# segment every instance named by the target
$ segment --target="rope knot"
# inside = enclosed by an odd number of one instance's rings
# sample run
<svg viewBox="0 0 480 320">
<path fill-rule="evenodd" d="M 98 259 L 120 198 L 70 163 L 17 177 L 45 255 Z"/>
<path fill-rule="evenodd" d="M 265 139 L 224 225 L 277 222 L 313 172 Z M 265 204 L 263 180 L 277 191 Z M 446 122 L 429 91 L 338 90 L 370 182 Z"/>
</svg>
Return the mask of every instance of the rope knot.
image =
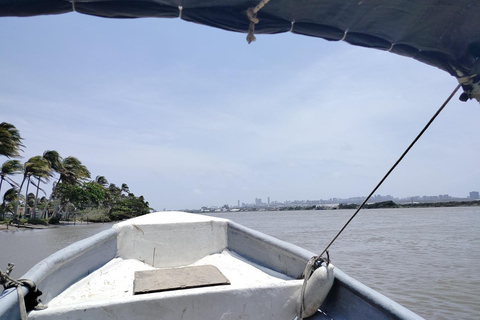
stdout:
<svg viewBox="0 0 480 320">
<path fill-rule="evenodd" d="M 252 8 L 248 8 L 246 12 L 248 17 L 250 21 L 249 28 L 247 36 L 247 41 L 249 44 L 257 39 L 254 37 L 255 25 L 259 23 L 259 18 L 258 20 L 257 15 L 258 11 L 262 9 L 270 0 L 262 0 L 257 6 Z"/>
<path fill-rule="evenodd" d="M 21 279 L 17 280 L 11 277 L 10 274 L 12 272 L 14 265 L 9 263 L 6 272 L 0 271 L 0 284 L 4 286 L 4 289 L 16 288 L 17 292 L 20 312 L 20 316 L 21 320 L 26 320 L 27 318 L 26 313 L 34 309 L 45 309 L 47 306 L 42 305 L 39 297 L 42 293 L 37 287 L 33 281 L 26 279 Z M 24 296 L 22 287 L 24 286 L 28 289 L 28 293 Z"/>
<path fill-rule="evenodd" d="M 247 41 L 249 44 L 257 39 L 256 38 L 254 35 L 255 28 L 255 24 L 257 24 L 259 23 L 259 19 L 257 17 L 257 12 L 254 11 L 254 8 L 249 8 L 246 13 L 250 21 L 249 28 L 247 36 Z"/>
</svg>

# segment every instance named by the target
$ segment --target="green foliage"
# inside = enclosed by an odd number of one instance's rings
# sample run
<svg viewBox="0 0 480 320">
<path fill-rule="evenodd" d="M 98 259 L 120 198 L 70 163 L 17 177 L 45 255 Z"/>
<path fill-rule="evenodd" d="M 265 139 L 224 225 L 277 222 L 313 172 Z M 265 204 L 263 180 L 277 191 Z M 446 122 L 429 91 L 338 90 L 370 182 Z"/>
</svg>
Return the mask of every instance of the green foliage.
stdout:
<svg viewBox="0 0 480 320">
<path fill-rule="evenodd" d="M 48 222 L 48 223 L 52 225 L 59 224 L 60 222 L 60 218 L 56 216 L 54 216 L 50 218 Z"/>
<path fill-rule="evenodd" d="M 452 201 L 448 202 L 428 203 L 420 203 L 402 204 L 401 206 L 405 208 L 434 207 L 444 207 L 475 206 L 480 206 L 480 201 L 476 200 L 478 201 Z"/>
<path fill-rule="evenodd" d="M 92 181 L 85 183 L 81 186 L 86 194 L 86 196 L 89 200 L 90 201 L 88 205 L 89 207 L 96 206 L 102 204 L 105 198 L 106 194 L 105 190 L 99 185 L 96 183 Z"/>
<path fill-rule="evenodd" d="M 82 189 L 80 186 L 71 184 L 63 183 L 58 183 L 55 188 L 54 193 L 55 198 L 60 199 L 62 204 L 73 203 L 79 203 L 81 202 L 83 198 Z"/>
<path fill-rule="evenodd" d="M 98 175 L 97 177 L 96 175 L 95 182 L 97 183 L 103 187 L 107 187 L 108 185 L 108 181 L 104 176 Z"/>
<path fill-rule="evenodd" d="M 61 183 L 57 184 L 55 191 L 55 197 L 61 200 L 63 204 L 71 203 L 78 209 L 83 210 L 89 207 L 96 207 L 102 203 L 105 197 L 105 190 L 95 182 L 88 182 L 81 185 Z"/>
<path fill-rule="evenodd" d="M 60 174 L 60 181 L 71 184 L 79 184 L 84 181 L 90 178 L 90 173 L 88 169 L 82 164 L 80 160 L 74 157 L 70 156 L 64 159 L 63 158 Z"/>
<path fill-rule="evenodd" d="M 4 181 L 13 187 L 5 192 L 0 207 L 0 220 L 11 214 L 16 219 L 31 215 L 31 223 L 47 223 L 35 217 L 39 213 L 48 217 L 51 213 L 54 217 L 48 222 L 54 224 L 58 223 L 61 215 L 63 219 L 80 218 L 85 218 L 91 221 L 107 221 L 111 219 L 118 220 L 145 214 L 150 212 L 149 206 L 142 196 L 136 198 L 130 191 L 128 185 L 123 182 L 120 188 L 110 182 L 103 176 L 98 175 L 94 181 L 90 181 L 90 172 L 80 160 L 72 156 L 62 158 L 56 150 L 47 150 L 41 155 L 32 157 L 22 165 L 18 160 L 7 160 L 0 168 L 0 192 Z M 20 157 L 19 153 L 24 146 L 18 130 L 11 124 L 3 122 L 0 125 L 0 154 L 9 157 Z M 58 181 L 53 184 L 52 193 L 48 199 L 46 193 L 40 186 L 45 183 L 56 174 Z M 11 176 L 20 173 L 24 173 L 20 184 L 14 181 Z M 32 184 L 37 190 L 33 193 L 28 191 Z M 39 197 L 39 190 L 46 196 L 41 199 Z M 25 196 L 21 193 L 26 185 Z"/>
<path fill-rule="evenodd" d="M 3 200 L 0 206 L 0 215 L 3 219 L 7 213 L 13 214 L 16 212 L 15 211 L 17 203 L 17 199 L 19 198 L 18 189 L 14 188 L 10 188 L 5 192 L 3 196 Z"/>
<path fill-rule="evenodd" d="M 24 146 L 21 141 L 24 139 L 21 137 L 19 132 L 14 125 L 9 123 L 3 122 L 0 125 L 0 154 L 9 158 L 14 157 L 20 157 L 19 151 L 20 152 Z"/>
<path fill-rule="evenodd" d="M 122 194 L 122 190 L 111 183 L 107 189 L 96 181 L 91 181 L 79 185 L 60 183 L 55 187 L 55 198 L 60 200 L 63 205 L 70 204 L 74 205 L 79 210 L 78 214 L 84 219 L 88 218 L 89 221 L 116 221 L 130 218 L 145 214 L 150 212 L 149 204 L 144 200 L 143 196 L 137 197 L 131 193 L 126 196 Z"/>
<path fill-rule="evenodd" d="M 58 152 L 54 150 L 48 150 L 43 153 L 43 158 L 48 162 L 51 169 L 56 172 L 60 172 L 62 168 L 62 159 Z"/>
<path fill-rule="evenodd" d="M 341 209 L 357 209 L 358 205 L 356 204 L 339 204 L 338 208 Z"/>
<path fill-rule="evenodd" d="M 368 209 L 372 209 L 391 208 L 398 208 L 399 206 L 394 202 L 390 200 L 390 201 L 379 202 L 365 205 L 365 208 Z"/>
<path fill-rule="evenodd" d="M 146 214 L 150 212 L 150 210 L 148 202 L 145 202 L 143 196 L 137 197 L 130 193 L 128 197 L 120 198 L 111 209 L 110 214 L 110 218 L 115 221 L 117 220 L 121 220 Z"/>
<path fill-rule="evenodd" d="M 17 160 L 8 160 L 3 163 L 3 164 L 0 169 L 0 190 L 3 183 L 3 181 L 5 181 L 12 187 L 18 187 L 18 185 L 10 176 L 21 173 L 23 170 L 23 165 Z"/>
<path fill-rule="evenodd" d="M 30 218 L 32 219 L 28 219 L 28 223 L 30 224 L 39 225 L 48 225 L 48 221 L 46 219 L 34 218 Z"/>
</svg>

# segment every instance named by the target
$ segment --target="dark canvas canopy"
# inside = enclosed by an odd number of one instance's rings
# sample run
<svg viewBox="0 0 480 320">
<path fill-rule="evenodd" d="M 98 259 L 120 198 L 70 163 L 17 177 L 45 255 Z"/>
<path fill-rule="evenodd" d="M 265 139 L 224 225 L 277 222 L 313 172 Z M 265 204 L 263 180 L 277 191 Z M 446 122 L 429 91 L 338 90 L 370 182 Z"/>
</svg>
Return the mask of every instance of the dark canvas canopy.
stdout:
<svg viewBox="0 0 480 320">
<path fill-rule="evenodd" d="M 123 0 L 0 0 L 0 16 L 27 16 L 64 13 L 73 11 L 96 16 L 114 18 L 133 18 L 150 17 L 169 18 L 180 17 L 184 20 L 232 31 L 256 34 L 271 34 L 287 32 L 322 38 L 331 41 L 343 40 L 351 44 L 388 51 L 401 55 L 411 57 L 417 60 L 439 68 L 458 78 L 465 92 L 462 98 L 480 98 L 480 0 L 474 0 L 139 0 L 135 1 Z"/>
</svg>

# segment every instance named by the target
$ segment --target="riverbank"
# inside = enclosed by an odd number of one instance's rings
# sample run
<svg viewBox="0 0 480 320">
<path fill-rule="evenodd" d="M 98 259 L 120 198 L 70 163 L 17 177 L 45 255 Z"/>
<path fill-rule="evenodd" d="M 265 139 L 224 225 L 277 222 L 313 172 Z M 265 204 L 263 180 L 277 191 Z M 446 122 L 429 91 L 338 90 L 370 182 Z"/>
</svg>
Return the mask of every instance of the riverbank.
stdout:
<svg viewBox="0 0 480 320">
<path fill-rule="evenodd" d="M 49 229 L 58 228 L 64 226 L 69 226 L 82 225 L 102 223 L 103 222 L 97 222 L 75 221 L 77 222 L 69 221 L 61 221 L 60 223 L 54 224 L 46 224 L 48 225 L 40 224 L 33 224 L 27 223 L 16 225 L 18 224 L 9 224 L 11 225 L 4 224 L 0 224 L 0 232 L 5 231 L 5 232 L 12 231 L 17 231 L 36 230 Z"/>
<path fill-rule="evenodd" d="M 229 212 L 236 213 L 234 212 L 273 211 L 298 211 L 321 210 L 330 210 L 357 209 L 360 205 L 360 203 L 338 203 L 336 204 L 320 204 L 304 205 L 280 206 L 274 205 L 270 206 L 248 207 L 237 208 L 239 207 L 217 209 L 216 208 L 196 210 L 182 210 L 187 212 L 194 213 L 208 214 L 218 212 Z M 364 209 L 387 209 L 398 208 L 402 209 L 419 208 L 430 208 L 453 207 L 465 207 L 480 206 L 480 200 L 469 200 L 467 201 L 430 202 L 420 202 L 398 203 L 391 201 L 368 203 L 364 206 Z"/>
<path fill-rule="evenodd" d="M 459 201 L 437 202 L 427 202 L 423 203 L 419 202 L 407 203 L 395 203 L 394 201 L 390 201 L 378 202 L 370 204 L 366 204 L 364 208 L 367 209 L 379 209 L 402 208 L 406 209 L 413 208 L 429 208 L 452 207 L 465 207 L 480 206 L 480 200 L 473 200 L 471 201 Z M 357 204 L 340 204 L 338 209 L 356 209 L 360 206 Z"/>
<path fill-rule="evenodd" d="M 22 230 L 41 229 L 45 229 L 57 227 L 57 225 L 38 225 L 32 224 L 18 225 L 14 225 L 0 224 L 0 231 L 15 231 Z"/>
</svg>

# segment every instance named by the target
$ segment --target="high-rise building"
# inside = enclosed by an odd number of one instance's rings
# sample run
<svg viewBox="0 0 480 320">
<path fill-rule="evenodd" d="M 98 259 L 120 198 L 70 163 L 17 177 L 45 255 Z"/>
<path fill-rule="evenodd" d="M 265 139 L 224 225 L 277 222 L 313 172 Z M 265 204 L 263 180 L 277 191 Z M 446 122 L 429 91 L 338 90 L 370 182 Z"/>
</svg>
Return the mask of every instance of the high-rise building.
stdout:
<svg viewBox="0 0 480 320">
<path fill-rule="evenodd" d="M 469 198 L 472 199 L 480 199 L 480 195 L 478 191 L 473 191 L 468 194 L 470 194 Z"/>
</svg>

